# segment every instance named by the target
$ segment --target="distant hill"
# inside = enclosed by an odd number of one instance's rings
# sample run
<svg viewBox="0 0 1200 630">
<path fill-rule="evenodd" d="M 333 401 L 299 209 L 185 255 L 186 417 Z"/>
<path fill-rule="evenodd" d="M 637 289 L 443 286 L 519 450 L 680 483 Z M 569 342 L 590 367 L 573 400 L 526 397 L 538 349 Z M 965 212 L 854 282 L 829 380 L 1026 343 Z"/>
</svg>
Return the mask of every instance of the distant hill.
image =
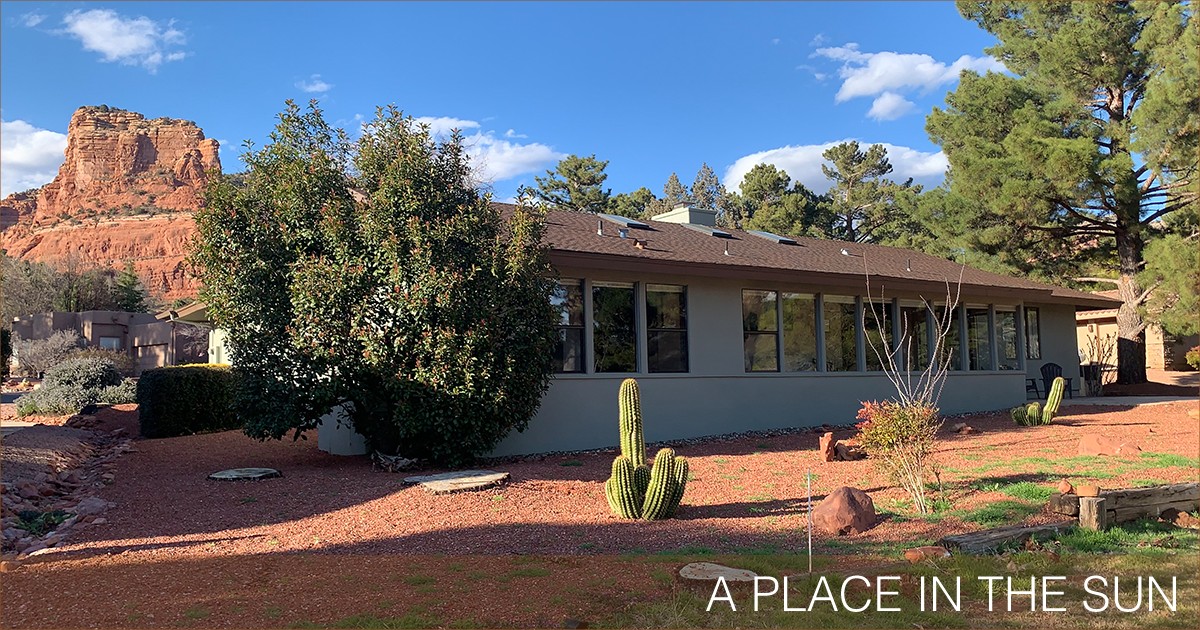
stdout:
<svg viewBox="0 0 1200 630">
<path fill-rule="evenodd" d="M 146 119 L 142 114 L 103 106 L 87 106 L 77 109 L 70 121 L 64 162 L 54 180 L 39 189 L 12 194 L 0 202 L 0 230 L 3 247 L 10 256 L 55 264 L 74 256 L 81 263 L 122 268 L 129 259 L 149 290 L 168 299 L 194 296 L 197 286 L 182 264 L 195 229 L 191 214 L 202 205 L 202 191 L 210 172 L 220 172 L 219 145 L 192 122 L 168 118 Z"/>
</svg>

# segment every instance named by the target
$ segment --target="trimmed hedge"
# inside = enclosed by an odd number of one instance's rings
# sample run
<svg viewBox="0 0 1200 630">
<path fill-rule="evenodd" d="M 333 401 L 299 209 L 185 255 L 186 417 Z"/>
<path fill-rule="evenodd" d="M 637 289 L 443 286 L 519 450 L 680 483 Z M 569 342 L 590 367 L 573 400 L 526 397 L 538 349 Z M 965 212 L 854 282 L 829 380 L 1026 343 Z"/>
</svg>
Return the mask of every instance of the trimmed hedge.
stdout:
<svg viewBox="0 0 1200 630">
<path fill-rule="evenodd" d="M 137 385 L 141 433 L 145 438 L 169 437 L 242 428 L 234 407 L 235 378 L 230 365 L 206 364 L 193 364 L 152 369 L 143 373 Z"/>
</svg>

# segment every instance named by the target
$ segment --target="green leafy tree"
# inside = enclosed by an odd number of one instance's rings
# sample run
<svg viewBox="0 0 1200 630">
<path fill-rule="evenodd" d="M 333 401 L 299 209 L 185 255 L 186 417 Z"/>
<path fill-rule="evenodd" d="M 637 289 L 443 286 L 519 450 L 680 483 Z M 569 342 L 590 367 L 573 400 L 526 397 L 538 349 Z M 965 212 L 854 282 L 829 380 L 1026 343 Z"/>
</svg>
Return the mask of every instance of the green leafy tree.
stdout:
<svg viewBox="0 0 1200 630">
<path fill-rule="evenodd" d="M 638 219 L 646 217 L 648 210 L 657 200 L 654 194 L 645 186 L 631 193 L 621 193 L 613 196 L 610 200 L 607 212 L 621 216 Z"/>
<path fill-rule="evenodd" d="M 744 217 L 743 224 L 746 229 L 763 230 L 784 235 L 801 236 L 814 234 L 812 228 L 822 207 L 822 199 L 798 182 L 793 185 L 790 176 L 784 171 L 770 164 L 756 164 L 745 176 L 740 185 L 741 211 Z"/>
<path fill-rule="evenodd" d="M 1168 333 L 1179 336 L 1200 334 L 1200 237 L 1200 229 L 1193 223 L 1180 222 L 1172 232 L 1152 240 L 1147 246 L 1145 253 L 1146 262 L 1145 269 L 1138 278 L 1142 285 L 1153 289 L 1145 305 L 1145 314 L 1150 321 L 1158 323 Z"/>
<path fill-rule="evenodd" d="M 239 374 L 237 405 L 249 435 L 263 440 L 312 429 L 332 407 L 346 402 L 352 423 L 373 449 L 458 466 L 492 449 L 511 429 L 522 430 L 535 413 L 548 386 L 558 313 L 549 302 L 553 276 L 543 241 L 544 217 L 523 190 L 519 205 L 505 216 L 471 185 L 469 163 L 459 134 L 439 142 L 422 126 L 392 107 L 380 110 L 355 143 L 326 123 L 315 102 L 303 111 L 290 100 L 266 146 L 242 156 L 248 167 L 243 187 L 217 177 L 206 190 L 206 206 L 196 214 L 198 237 L 191 259 L 204 285 L 201 291 L 216 325 L 229 330 L 228 344 Z"/>
<path fill-rule="evenodd" d="M 553 171 L 546 171 L 546 177 L 536 177 L 537 187 L 535 194 L 542 202 L 556 209 L 584 212 L 605 212 L 609 204 L 611 191 L 602 187 L 608 176 L 604 171 L 609 161 L 597 160 L 594 154 L 587 157 L 571 155 L 561 160 Z"/>
<path fill-rule="evenodd" d="M 114 300 L 118 309 L 127 312 L 146 312 L 148 308 L 147 298 L 148 294 L 135 272 L 132 261 L 127 261 L 126 266 L 117 274 L 113 283 L 112 292 Z"/>
<path fill-rule="evenodd" d="M 1044 248 L 1076 251 L 1083 260 L 1100 260 L 1110 251 L 1114 262 L 1103 274 L 1087 278 L 1117 284 L 1123 303 L 1118 312 L 1118 382 L 1145 382 L 1144 320 L 1140 308 L 1150 295 L 1139 279 L 1146 243 L 1160 219 L 1196 202 L 1198 96 L 1196 57 L 1200 42 L 1189 4 L 1170 3 L 959 2 L 959 11 L 999 39 L 988 52 L 1005 64 L 1009 74 L 964 72 L 956 90 L 947 96 L 947 109 L 937 109 L 927 118 L 927 130 L 948 156 L 952 190 L 979 203 L 977 222 L 984 224 L 990 252 L 1023 256 Z"/>
<path fill-rule="evenodd" d="M 854 242 L 885 242 L 908 231 L 906 219 L 916 199 L 914 195 L 920 189 L 914 189 L 910 181 L 900 184 L 885 178 L 892 170 L 885 147 L 879 144 L 872 145 L 864 151 L 856 140 L 832 146 L 823 153 L 823 157 L 829 164 L 822 164 L 822 171 L 833 184 L 829 194 L 829 237 Z"/>
<path fill-rule="evenodd" d="M 701 167 L 698 171 L 690 190 L 690 196 L 696 207 L 715 212 L 717 224 L 724 227 L 741 228 L 743 220 L 741 213 L 741 206 L 735 196 L 728 192 L 717 176 L 714 170 L 706 163 L 702 163 Z"/>
</svg>

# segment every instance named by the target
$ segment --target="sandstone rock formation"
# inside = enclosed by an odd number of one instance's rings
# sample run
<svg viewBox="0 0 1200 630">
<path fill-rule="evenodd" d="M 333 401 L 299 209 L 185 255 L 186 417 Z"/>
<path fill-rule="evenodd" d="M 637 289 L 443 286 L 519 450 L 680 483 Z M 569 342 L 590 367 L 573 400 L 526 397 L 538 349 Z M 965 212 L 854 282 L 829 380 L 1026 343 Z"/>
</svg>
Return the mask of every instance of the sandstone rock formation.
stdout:
<svg viewBox="0 0 1200 630">
<path fill-rule="evenodd" d="M 877 517 L 872 500 L 868 494 L 859 489 L 843 486 L 834 490 L 812 509 L 812 522 L 816 529 L 837 535 L 858 534 L 866 531 L 876 524 Z"/>
<path fill-rule="evenodd" d="M 70 120 L 65 160 L 54 180 L 40 189 L 11 195 L 0 203 L 0 229 L 3 233 L 3 246 L 10 256 L 53 263 L 74 256 L 78 262 L 122 268 L 129 260 L 150 291 L 169 299 L 193 296 L 197 287 L 182 263 L 195 228 L 190 215 L 202 205 L 202 191 L 210 173 L 220 172 L 219 146 L 193 122 L 166 118 L 148 119 L 137 113 L 102 106 L 78 108 Z"/>
</svg>

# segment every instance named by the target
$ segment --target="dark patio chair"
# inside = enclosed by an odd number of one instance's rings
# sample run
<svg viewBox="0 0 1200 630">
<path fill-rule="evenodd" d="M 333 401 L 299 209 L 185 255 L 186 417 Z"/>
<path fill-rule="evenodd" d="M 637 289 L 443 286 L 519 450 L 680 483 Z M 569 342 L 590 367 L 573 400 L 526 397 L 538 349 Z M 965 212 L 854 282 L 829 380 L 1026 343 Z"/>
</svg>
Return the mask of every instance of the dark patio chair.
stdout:
<svg viewBox="0 0 1200 630">
<path fill-rule="evenodd" d="M 1052 362 L 1044 364 L 1041 368 L 1041 371 L 1044 391 L 1047 398 L 1054 379 L 1062 376 L 1062 366 Z M 1065 392 L 1069 398 L 1073 398 L 1073 379 L 1069 377 L 1065 377 Z"/>
</svg>

